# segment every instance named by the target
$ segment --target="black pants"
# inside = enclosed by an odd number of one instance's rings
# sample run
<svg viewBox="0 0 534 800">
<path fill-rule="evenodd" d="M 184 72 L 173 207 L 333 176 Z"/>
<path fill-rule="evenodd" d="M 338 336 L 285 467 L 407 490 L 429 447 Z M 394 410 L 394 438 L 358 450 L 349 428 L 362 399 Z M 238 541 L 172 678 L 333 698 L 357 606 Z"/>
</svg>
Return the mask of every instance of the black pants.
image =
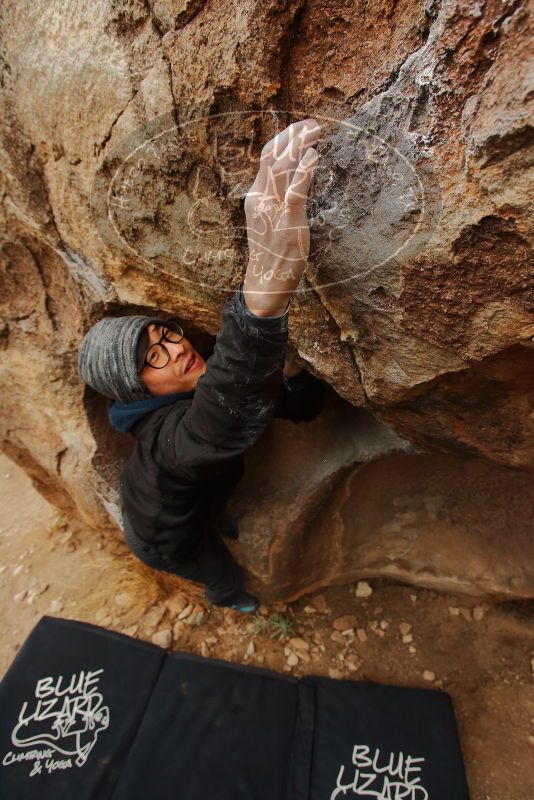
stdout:
<svg viewBox="0 0 534 800">
<path fill-rule="evenodd" d="M 241 569 L 236 563 L 224 543 L 216 532 L 210 532 L 205 534 L 194 557 L 187 561 L 173 562 L 168 557 L 161 553 L 152 545 L 147 544 L 136 535 L 127 516 L 123 512 L 124 539 L 132 551 L 143 563 L 152 568 L 168 572 L 189 580 L 202 584 L 206 587 L 206 597 L 209 602 L 216 603 L 226 600 L 241 589 L 242 579 Z"/>
</svg>

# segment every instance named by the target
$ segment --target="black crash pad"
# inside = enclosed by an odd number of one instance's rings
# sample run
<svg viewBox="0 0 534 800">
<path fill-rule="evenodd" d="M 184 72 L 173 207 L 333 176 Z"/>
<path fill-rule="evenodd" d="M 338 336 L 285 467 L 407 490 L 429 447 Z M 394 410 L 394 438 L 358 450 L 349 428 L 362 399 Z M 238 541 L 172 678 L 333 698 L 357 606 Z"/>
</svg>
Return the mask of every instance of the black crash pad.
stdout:
<svg viewBox="0 0 534 800">
<path fill-rule="evenodd" d="M 327 800 L 370 798 L 377 800 L 469 800 L 451 698 L 446 693 L 308 676 L 300 680 L 266 670 L 180 652 L 169 653 L 157 646 L 88 623 L 45 616 L 34 627 L 0 683 L 0 799 L 5 800 Z"/>
</svg>

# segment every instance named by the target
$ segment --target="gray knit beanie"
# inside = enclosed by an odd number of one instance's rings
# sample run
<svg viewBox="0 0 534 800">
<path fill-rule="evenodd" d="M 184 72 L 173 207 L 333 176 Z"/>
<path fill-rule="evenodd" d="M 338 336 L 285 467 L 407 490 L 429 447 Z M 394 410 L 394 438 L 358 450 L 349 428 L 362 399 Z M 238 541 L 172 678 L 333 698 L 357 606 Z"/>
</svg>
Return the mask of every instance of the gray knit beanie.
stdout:
<svg viewBox="0 0 534 800">
<path fill-rule="evenodd" d="M 84 381 L 95 390 L 109 398 L 126 403 L 153 397 L 139 377 L 137 361 L 137 346 L 144 329 L 152 322 L 161 323 L 161 319 L 144 316 L 123 316 L 121 317 L 105 317 L 93 325 L 85 335 L 79 350 L 78 361 L 79 372 Z"/>
</svg>

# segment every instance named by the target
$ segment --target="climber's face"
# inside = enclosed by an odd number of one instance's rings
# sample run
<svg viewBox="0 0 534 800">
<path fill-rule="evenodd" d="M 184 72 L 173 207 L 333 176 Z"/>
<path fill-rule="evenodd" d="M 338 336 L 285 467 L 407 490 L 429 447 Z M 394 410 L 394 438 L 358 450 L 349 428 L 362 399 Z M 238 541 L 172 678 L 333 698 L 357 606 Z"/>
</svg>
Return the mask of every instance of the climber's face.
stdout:
<svg viewBox="0 0 534 800">
<path fill-rule="evenodd" d="M 178 342 L 170 341 L 166 338 L 161 339 L 165 331 L 162 325 L 151 323 L 145 329 L 140 341 L 138 351 L 141 355 L 141 362 L 146 359 L 149 363 L 145 362 L 139 374 L 143 383 L 154 396 L 159 396 L 179 392 L 186 392 L 195 389 L 198 379 L 206 371 L 206 362 L 187 339 L 183 336 Z M 167 356 L 163 354 L 163 362 L 161 360 L 162 356 L 161 345 L 165 347 L 169 355 L 167 363 L 159 369 L 154 366 L 165 362 Z M 160 348 L 152 346 L 160 343 Z"/>
</svg>

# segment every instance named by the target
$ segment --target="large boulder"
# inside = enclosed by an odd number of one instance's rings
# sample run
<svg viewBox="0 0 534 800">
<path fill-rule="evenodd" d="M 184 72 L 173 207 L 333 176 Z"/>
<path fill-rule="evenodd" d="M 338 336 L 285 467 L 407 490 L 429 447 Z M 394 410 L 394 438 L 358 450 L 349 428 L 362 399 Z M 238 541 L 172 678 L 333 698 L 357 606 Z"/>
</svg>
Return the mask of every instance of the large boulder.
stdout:
<svg viewBox="0 0 534 800">
<path fill-rule="evenodd" d="M 481 596 L 534 598 L 534 538 L 532 534 L 532 474 L 468 454 L 419 453 L 363 409 L 356 412 L 332 392 L 323 413 L 312 422 L 295 425 L 285 420 L 275 420 L 258 445 L 247 453 L 245 475 L 229 505 L 240 526 L 240 540 L 230 544 L 236 559 L 247 566 L 251 579 L 250 587 L 266 600 L 292 600 L 319 587 L 373 577 L 384 577 L 434 589 Z"/>
<path fill-rule="evenodd" d="M 244 275 L 247 253 L 243 200 L 255 177 L 262 144 L 293 120 L 312 115 L 324 124 L 321 159 L 310 194 L 311 258 L 290 316 L 290 355 L 331 386 L 330 407 L 318 421 L 296 427 L 278 420 L 249 456 L 250 468 L 236 498 L 243 528 L 239 556 L 270 597 L 295 595 L 315 585 L 373 574 L 461 590 L 531 596 L 532 580 L 515 556 L 528 549 L 528 487 L 534 465 L 534 294 L 529 207 L 533 99 L 528 58 L 533 25 L 525 1 L 377 3 L 373 7 L 321 0 L 277 2 L 98 0 L 92 3 L 24 0 L 2 8 L 1 112 L 2 260 L 0 303 L 1 399 L 0 445 L 51 502 L 96 527 L 118 526 L 117 481 L 133 442 L 109 429 L 104 401 L 82 385 L 76 370 L 77 350 L 85 330 L 104 314 L 173 312 L 208 346 L 219 327 L 221 307 Z M 302 482 L 291 483 L 277 440 L 292 442 L 292 468 Z M 270 476 L 258 507 L 247 497 L 247 488 L 258 497 L 257 473 Z M 317 453 L 328 450 L 324 466 Z"/>
</svg>

